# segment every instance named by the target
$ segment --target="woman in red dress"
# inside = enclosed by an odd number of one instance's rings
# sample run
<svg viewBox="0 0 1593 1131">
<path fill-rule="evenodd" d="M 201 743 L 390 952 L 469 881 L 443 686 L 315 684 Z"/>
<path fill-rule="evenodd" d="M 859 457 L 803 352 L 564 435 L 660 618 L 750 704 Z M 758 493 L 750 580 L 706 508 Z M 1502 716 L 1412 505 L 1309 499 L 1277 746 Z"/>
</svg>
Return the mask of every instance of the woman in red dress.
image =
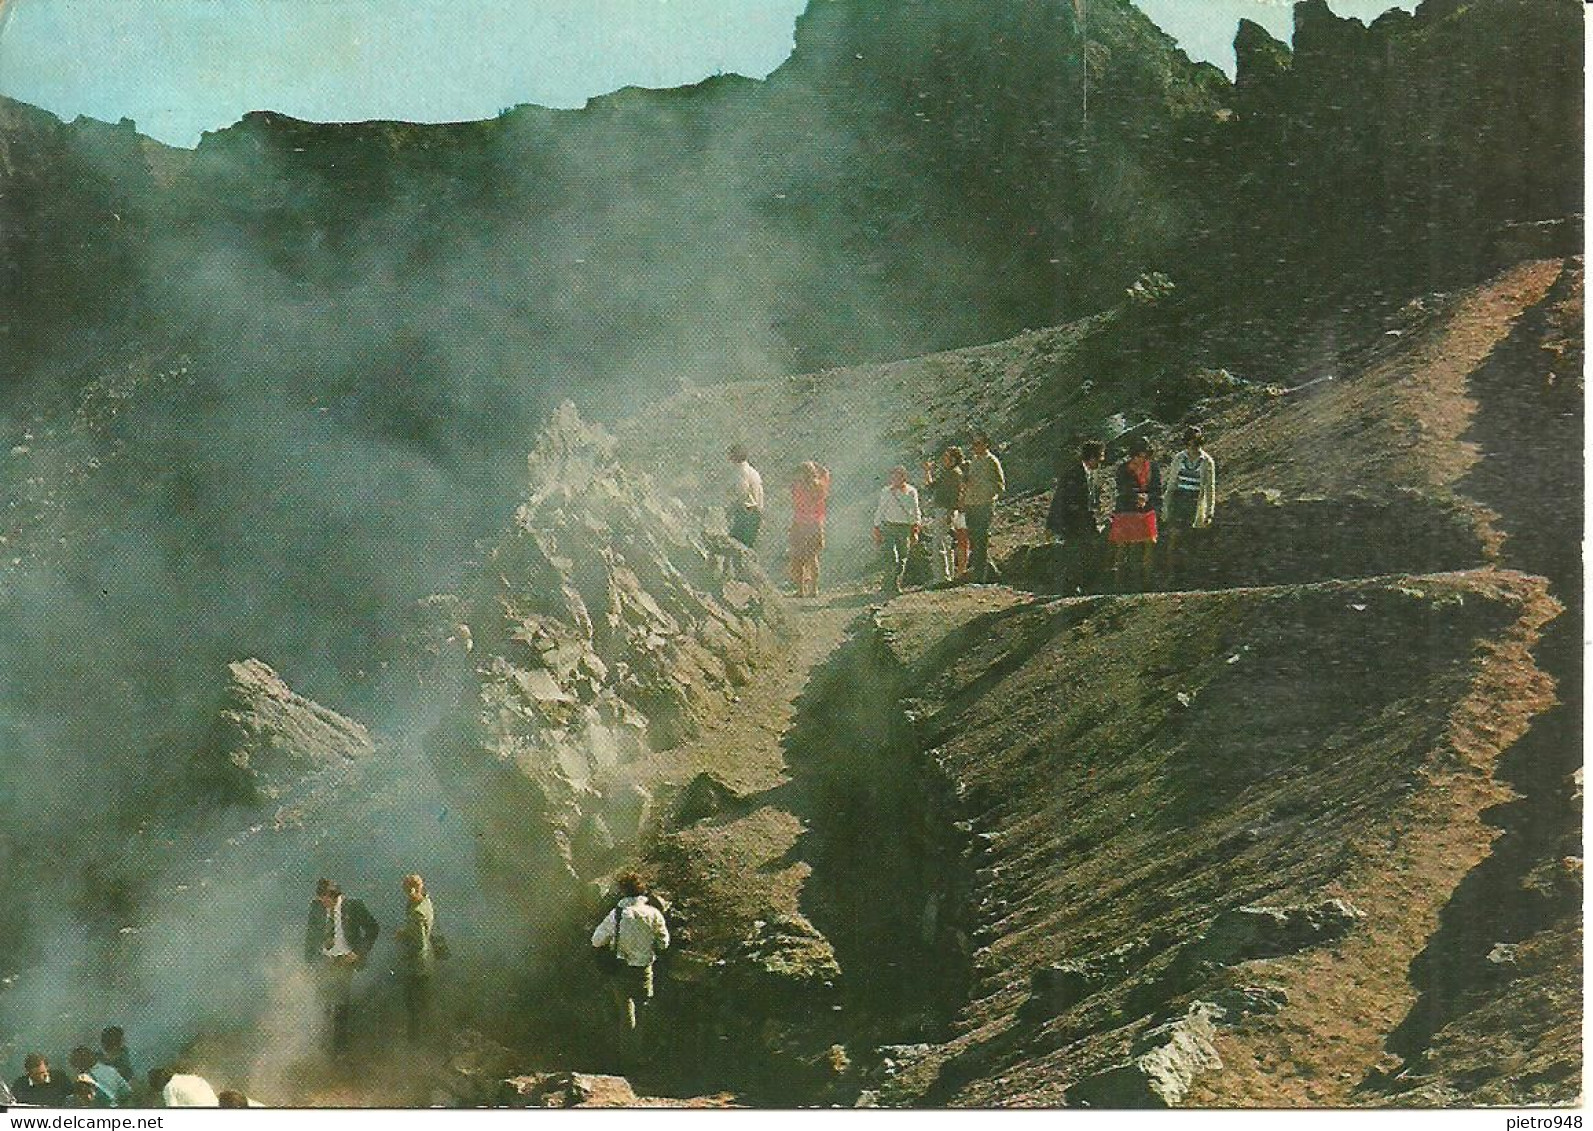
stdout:
<svg viewBox="0 0 1593 1131">
<path fill-rule="evenodd" d="M 824 528 L 830 479 L 830 470 L 812 461 L 805 461 L 800 466 L 791 487 L 793 517 L 789 535 L 789 561 L 791 577 L 797 596 L 817 596 L 821 554 L 824 547 Z"/>
<path fill-rule="evenodd" d="M 1108 537 L 1111 547 L 1115 583 L 1118 591 L 1144 591 L 1151 577 L 1152 549 L 1157 540 L 1157 503 L 1162 497 L 1160 470 L 1151 458 L 1150 445 L 1143 437 L 1137 437 L 1130 443 L 1129 456 L 1117 467 L 1115 512 L 1112 517 Z M 1125 586 L 1125 572 L 1129 583 Z"/>
</svg>

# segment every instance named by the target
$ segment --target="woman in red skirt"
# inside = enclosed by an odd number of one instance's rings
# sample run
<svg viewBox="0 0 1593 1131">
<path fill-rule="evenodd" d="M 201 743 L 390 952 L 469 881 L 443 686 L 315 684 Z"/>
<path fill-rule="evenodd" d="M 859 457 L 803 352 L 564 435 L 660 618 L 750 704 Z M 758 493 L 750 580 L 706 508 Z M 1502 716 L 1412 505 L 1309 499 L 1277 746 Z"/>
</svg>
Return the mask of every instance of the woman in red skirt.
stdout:
<svg viewBox="0 0 1593 1131">
<path fill-rule="evenodd" d="M 1130 443 L 1129 456 L 1118 467 L 1116 473 L 1116 502 L 1108 533 L 1116 588 L 1120 591 L 1144 591 L 1151 577 L 1152 550 L 1157 540 L 1157 522 L 1156 505 L 1162 496 L 1160 470 L 1151 458 L 1149 442 L 1142 437 L 1137 437 Z"/>
<path fill-rule="evenodd" d="M 826 506 L 830 483 L 830 473 L 828 469 L 812 461 L 805 461 L 799 468 L 791 487 L 793 518 L 789 536 L 789 556 L 791 576 L 798 597 L 817 596 L 821 556 L 825 543 Z"/>
</svg>

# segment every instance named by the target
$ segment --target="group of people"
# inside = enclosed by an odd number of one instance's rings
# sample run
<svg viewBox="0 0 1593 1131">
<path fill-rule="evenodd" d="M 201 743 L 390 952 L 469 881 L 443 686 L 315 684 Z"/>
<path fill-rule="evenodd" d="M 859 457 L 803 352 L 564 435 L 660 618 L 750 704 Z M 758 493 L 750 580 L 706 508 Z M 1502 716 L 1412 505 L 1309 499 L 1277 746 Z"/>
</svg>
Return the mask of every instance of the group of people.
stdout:
<svg viewBox="0 0 1593 1131">
<path fill-rule="evenodd" d="M 42 1106 L 116 1107 L 120 1106 L 225 1107 L 259 1106 L 239 1092 L 215 1089 L 200 1076 L 166 1066 L 150 1069 L 143 1088 L 137 1087 L 122 1028 L 110 1027 L 102 1033 L 99 1051 L 81 1045 L 68 1054 L 69 1073 L 57 1070 L 41 1052 L 26 1055 L 23 1073 L 10 1088 L 13 1102 Z M 324 878 L 318 881 L 306 923 L 304 952 L 334 1052 L 348 1049 L 354 975 L 366 967 L 381 928 L 363 901 L 345 896 L 338 884 Z M 446 942 L 436 928 L 436 912 L 422 876 L 408 873 L 399 882 L 405 898 L 404 921 L 394 934 L 399 944 L 396 970 L 402 986 L 409 1040 L 422 1040 L 431 1018 L 437 960 L 447 954 Z"/>
<path fill-rule="evenodd" d="M 1114 587 L 1120 591 L 1149 589 L 1154 579 L 1155 548 L 1160 544 L 1169 578 L 1182 562 L 1187 537 L 1211 526 L 1216 500 L 1215 461 L 1205 449 L 1202 430 L 1193 426 L 1183 433 L 1184 447 L 1174 455 L 1164 475 L 1143 435 L 1129 438 L 1127 454 L 1115 470 L 1115 504 L 1104 526 L 1097 505 L 1097 473 L 1107 458 L 1104 443 L 1085 441 L 1076 464 L 1062 472 L 1046 520 L 1047 529 L 1071 550 L 1071 566 L 1062 588 L 1067 592 L 1087 592 L 1097 584 L 1108 549 Z M 972 436 L 970 455 L 957 445 L 945 447 L 938 461 L 924 463 L 921 489 L 910 482 L 906 466 L 893 467 L 876 501 L 871 533 L 883 559 L 885 592 L 900 592 L 914 582 L 990 582 L 998 572 L 988 553 L 995 506 L 1007 489 L 1005 472 L 987 434 Z M 811 459 L 799 464 L 790 486 L 792 516 L 787 554 L 793 591 L 799 597 L 817 596 L 832 472 Z M 727 452 L 733 470 L 726 510 L 729 536 L 751 549 L 765 517 L 762 475 L 750 464 L 745 446 L 735 444 Z M 914 560 L 929 562 L 926 576 L 914 578 Z"/>
<path fill-rule="evenodd" d="M 883 555 L 887 573 L 886 590 L 900 591 L 905 585 L 913 550 L 928 533 L 933 542 L 942 581 L 988 581 L 996 570 L 989 557 L 989 539 L 995 503 L 1006 490 L 1005 474 L 986 434 L 973 436 L 971 458 L 956 446 L 946 448 L 940 465 L 924 464 L 924 489 L 929 499 L 928 514 L 904 466 L 893 467 L 878 499 L 873 522 L 873 539 Z M 792 516 L 788 545 L 789 570 L 794 594 L 800 597 L 817 596 L 831 482 L 831 470 L 811 459 L 799 464 L 790 486 Z M 728 537 L 751 549 L 762 527 L 765 498 L 761 474 L 750 464 L 747 449 L 738 443 L 727 450 L 732 471 L 725 511 Z"/>
<path fill-rule="evenodd" d="M 873 537 L 887 559 L 886 591 L 900 592 L 907 584 L 914 548 L 923 541 L 941 582 L 973 581 L 980 584 L 991 580 L 997 572 L 988 552 L 995 505 L 1006 490 L 1005 469 L 991 448 L 989 435 L 976 433 L 971 440 L 971 457 L 955 444 L 943 450 L 939 463 L 927 462 L 923 464 L 923 496 L 909 483 L 906 467 L 893 467 L 888 484 L 881 490 L 873 521 Z"/>
<path fill-rule="evenodd" d="M 102 1032 L 98 1049 L 84 1045 L 74 1048 L 67 1057 L 68 1071 L 60 1071 L 40 1052 L 30 1052 L 24 1057 L 23 1072 L 8 1089 L 0 1086 L 1 1099 L 8 1103 L 45 1107 L 111 1108 L 124 1107 L 190 1107 L 241 1108 L 261 1106 L 240 1091 L 228 1089 L 217 1092 L 205 1078 L 168 1066 L 152 1067 L 140 1088 L 122 1027 L 111 1025 Z"/>
<path fill-rule="evenodd" d="M 311 969 L 334 1051 L 344 1051 L 349 1045 L 350 1014 L 354 974 L 365 967 L 380 932 L 379 924 L 362 901 L 345 896 L 339 885 L 326 878 L 319 880 L 308 912 L 304 942 L 304 956 Z M 405 902 L 403 923 L 394 934 L 399 945 L 396 970 L 403 992 L 408 1040 L 421 1041 L 432 1018 L 437 962 L 448 954 L 446 941 L 438 931 L 436 911 L 422 875 L 413 873 L 402 876 L 400 886 Z"/>
<path fill-rule="evenodd" d="M 1216 501 L 1216 466 L 1200 429 L 1192 426 L 1183 433 L 1184 446 L 1171 460 L 1165 478 L 1153 457 L 1150 442 L 1140 435 L 1129 440 L 1127 456 L 1116 466 L 1114 508 L 1104 528 L 1104 545 L 1110 549 L 1113 584 L 1118 591 L 1148 590 L 1154 580 L 1153 553 L 1158 544 L 1165 546 L 1165 569 L 1170 578 L 1181 565 L 1184 540 L 1212 525 Z M 1085 441 L 1079 451 L 1078 462 L 1062 472 L 1046 518 L 1047 529 L 1070 550 L 1069 569 L 1061 585 L 1064 592 L 1087 592 L 1096 587 L 1101 568 L 1103 527 L 1098 509 L 1097 471 L 1105 461 L 1105 446 L 1097 441 Z"/>
</svg>

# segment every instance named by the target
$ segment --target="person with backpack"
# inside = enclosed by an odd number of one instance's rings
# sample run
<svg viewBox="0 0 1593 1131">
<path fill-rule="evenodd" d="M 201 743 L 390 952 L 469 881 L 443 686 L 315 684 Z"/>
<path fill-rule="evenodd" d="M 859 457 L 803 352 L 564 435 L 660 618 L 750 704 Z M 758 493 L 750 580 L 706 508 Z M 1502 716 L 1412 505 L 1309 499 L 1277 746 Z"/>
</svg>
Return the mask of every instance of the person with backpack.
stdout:
<svg viewBox="0 0 1593 1131">
<path fill-rule="evenodd" d="M 636 1031 L 638 1010 L 654 997 L 654 964 L 658 955 L 670 946 L 670 935 L 663 911 L 649 894 L 646 884 L 636 871 L 626 871 L 615 878 L 620 899 L 598 925 L 590 939 L 593 949 L 608 952 L 617 992 L 623 1001 L 625 1030 Z"/>
</svg>

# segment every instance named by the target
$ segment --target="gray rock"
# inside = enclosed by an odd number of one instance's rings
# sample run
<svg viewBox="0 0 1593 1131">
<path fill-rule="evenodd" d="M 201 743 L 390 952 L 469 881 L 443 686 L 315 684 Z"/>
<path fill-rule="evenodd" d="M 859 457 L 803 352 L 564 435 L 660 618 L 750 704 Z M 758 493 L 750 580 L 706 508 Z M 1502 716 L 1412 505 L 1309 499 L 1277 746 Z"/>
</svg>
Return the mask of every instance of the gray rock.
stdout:
<svg viewBox="0 0 1593 1131">
<path fill-rule="evenodd" d="M 1203 995 L 1203 1001 L 1194 1004 L 1199 1005 L 1205 1004 L 1211 1007 L 1213 1016 L 1226 1024 L 1233 1024 L 1247 1016 L 1272 1015 L 1281 1011 L 1288 1002 L 1288 995 L 1281 986 L 1243 986 L 1227 988 Z"/>
<path fill-rule="evenodd" d="M 1254 959 L 1277 957 L 1336 940 L 1355 928 L 1364 918 L 1364 914 L 1344 901 L 1336 899 L 1310 906 L 1247 906 L 1229 910 L 1219 915 L 1184 956 L 1184 963 L 1226 966 Z"/>
<path fill-rule="evenodd" d="M 367 728 L 292 691 L 274 670 L 256 658 L 228 665 L 229 680 L 213 730 L 195 758 L 194 773 L 201 783 L 220 792 L 228 800 L 248 804 L 262 804 L 278 798 L 308 775 L 369 757 L 376 749 Z"/>
<path fill-rule="evenodd" d="M 495 860 L 520 864 L 528 880 L 541 873 L 578 872 L 566 846 L 594 847 L 577 823 L 620 765 L 691 737 L 712 699 L 751 677 L 751 669 L 778 641 L 786 625 L 783 607 L 753 555 L 721 554 L 681 507 L 617 463 L 613 438 L 565 405 L 556 410 L 528 458 L 525 499 L 458 601 L 436 603 L 450 623 L 468 623 L 475 684 L 426 746 L 441 775 L 475 819 L 491 829 Z M 632 842 L 646 818 L 646 803 L 599 805 L 600 815 L 616 843 Z"/>
<path fill-rule="evenodd" d="M 1133 1059 L 1078 1082 L 1067 1089 L 1064 1096 L 1071 1106 L 1114 1109 L 1154 1109 L 1179 1107 L 1199 1074 L 1221 1070 L 1223 1064 L 1212 1042 L 1215 1033 L 1211 1008 L 1198 1002 L 1185 1017 L 1144 1033 L 1135 1044 Z"/>
<path fill-rule="evenodd" d="M 1515 966 L 1518 962 L 1516 945 L 1504 943 L 1497 943 L 1490 950 L 1486 957 L 1487 962 L 1496 967 L 1507 968 Z"/>
<path fill-rule="evenodd" d="M 647 789 L 635 783 L 628 783 L 603 796 L 602 807 L 605 821 L 618 843 L 635 843 L 640 837 L 652 812 L 653 798 Z"/>
</svg>

